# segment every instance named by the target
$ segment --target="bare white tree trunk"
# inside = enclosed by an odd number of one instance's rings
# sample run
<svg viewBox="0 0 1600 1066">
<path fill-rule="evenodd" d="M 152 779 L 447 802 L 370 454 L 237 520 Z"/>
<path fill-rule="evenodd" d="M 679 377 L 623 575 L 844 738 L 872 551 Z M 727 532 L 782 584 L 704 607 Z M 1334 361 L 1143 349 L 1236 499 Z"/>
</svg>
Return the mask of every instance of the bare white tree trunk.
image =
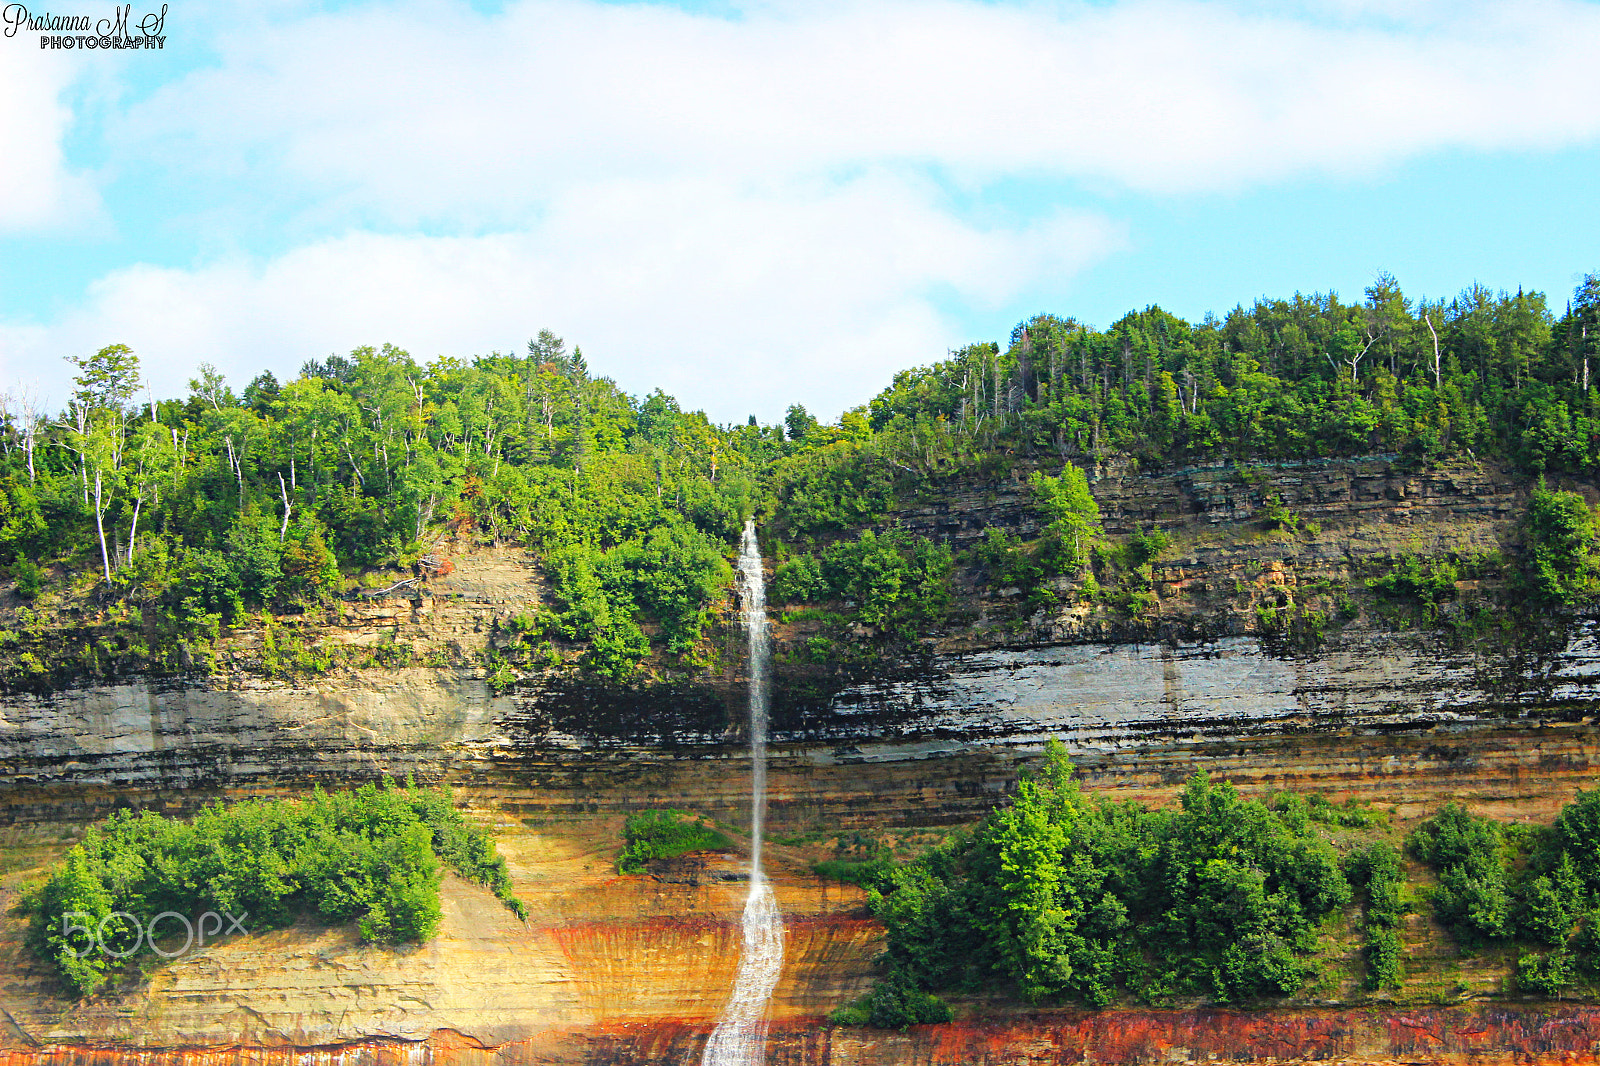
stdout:
<svg viewBox="0 0 1600 1066">
<path fill-rule="evenodd" d="M 359 468 L 359 465 L 355 459 L 349 445 L 349 438 L 347 434 L 343 440 L 347 456 L 351 464 L 360 486 L 364 488 L 364 479 Z"/>
<path fill-rule="evenodd" d="M 134 560 L 136 540 L 137 525 L 142 507 L 142 491 L 136 498 L 135 506 L 130 528 L 130 537 L 127 555 L 127 562 L 131 566 Z"/>
<path fill-rule="evenodd" d="M 102 555 L 104 574 L 107 584 L 111 583 L 111 575 L 103 519 L 104 512 L 102 490 L 102 477 L 101 472 L 97 470 L 94 485 L 94 505 L 98 532 Z"/>
<path fill-rule="evenodd" d="M 244 487 L 242 477 L 242 464 L 235 451 L 231 435 L 225 436 L 230 466 L 235 473 L 238 483 L 240 504 L 243 505 L 244 497 Z"/>
<path fill-rule="evenodd" d="M 1429 329 L 1432 339 L 1434 354 L 1433 371 L 1436 392 L 1441 386 L 1441 364 L 1439 339 L 1431 321 L 1431 314 L 1424 312 L 1424 319 Z"/>
<path fill-rule="evenodd" d="M 34 458 L 39 420 L 36 402 L 29 393 L 23 392 L 21 399 L 25 451 L 28 465 L 30 484 L 36 482 L 36 474 Z"/>
<path fill-rule="evenodd" d="M 280 544 L 284 541 L 288 524 L 290 519 L 291 507 L 286 485 L 281 471 L 278 475 L 280 483 L 280 489 L 284 505 L 284 513 L 280 533 Z"/>
<path fill-rule="evenodd" d="M 1358 369 L 1359 363 L 1365 358 L 1377 337 L 1369 333 L 1367 336 L 1367 342 L 1358 353 L 1349 360 L 1349 364 L 1352 372 L 1352 383 L 1355 384 L 1358 380 Z"/>
</svg>

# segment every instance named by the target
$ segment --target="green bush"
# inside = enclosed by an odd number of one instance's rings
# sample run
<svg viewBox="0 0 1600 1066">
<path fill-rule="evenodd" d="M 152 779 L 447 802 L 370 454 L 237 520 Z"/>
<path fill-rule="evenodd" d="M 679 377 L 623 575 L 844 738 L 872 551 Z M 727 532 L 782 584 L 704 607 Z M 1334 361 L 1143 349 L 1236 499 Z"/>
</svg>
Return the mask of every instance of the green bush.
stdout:
<svg viewBox="0 0 1600 1066">
<path fill-rule="evenodd" d="M 1539 600 L 1549 605 L 1572 606 L 1590 598 L 1597 588 L 1594 552 L 1596 533 L 1594 516 L 1584 499 L 1576 493 L 1547 490 L 1542 478 L 1528 503 L 1522 526 L 1525 544 L 1524 577 L 1529 591 Z"/>
<path fill-rule="evenodd" d="M 1512 898 L 1509 890 L 1502 828 L 1490 819 L 1474 816 L 1458 803 L 1451 803 L 1435 816 L 1417 827 L 1407 839 L 1407 847 L 1412 854 L 1438 871 L 1440 883 L 1433 900 L 1435 915 L 1457 940 L 1471 945 L 1503 939 L 1512 934 Z"/>
<path fill-rule="evenodd" d="M 1393 570 L 1366 582 L 1368 588 L 1388 598 L 1414 600 L 1428 606 L 1433 606 L 1455 597 L 1459 571 L 1453 562 L 1447 559 L 1423 559 L 1413 555 L 1405 555 L 1394 561 Z"/>
<path fill-rule="evenodd" d="M 303 801 L 263 800 L 205 808 L 191 821 L 125 810 L 93 830 L 18 905 L 30 922 L 26 942 L 34 956 L 53 965 L 67 990 L 90 995 L 117 975 L 117 960 L 94 949 L 63 920 L 69 912 L 82 912 L 95 924 L 116 910 L 147 918 L 168 910 L 190 916 L 206 910 L 249 917 L 251 931 L 282 927 L 306 910 L 331 921 L 356 921 L 364 938 L 379 943 L 418 942 L 431 937 L 440 919 L 438 889 L 441 859 L 463 877 L 486 885 L 521 918 L 526 911 L 512 895 L 504 864 L 483 832 L 466 825 L 445 791 L 368 785 L 344 794 L 317 791 Z M 131 930 L 109 925 L 107 949 L 118 954 L 138 946 Z"/>
<path fill-rule="evenodd" d="M 837 1025 L 864 1025 L 882 1029 L 904 1029 L 917 1024 L 938 1024 L 948 1022 L 953 1018 L 949 1006 L 937 997 L 921 990 L 905 974 L 895 971 L 876 983 L 867 995 L 831 1013 L 828 1020 Z"/>
<path fill-rule="evenodd" d="M 1568 952 L 1559 950 L 1543 953 L 1524 953 L 1519 957 L 1516 978 L 1518 988 L 1523 991 L 1548 997 L 1557 997 L 1574 983 L 1576 977 L 1573 957 Z"/>
<path fill-rule="evenodd" d="M 1600 978 L 1600 912 L 1592 909 L 1585 914 L 1571 943 L 1577 966 L 1590 979 Z"/>
<path fill-rule="evenodd" d="M 1350 881 L 1364 892 L 1362 923 L 1366 964 L 1365 987 L 1371 990 L 1399 988 L 1404 978 L 1397 926 L 1408 910 L 1401 900 L 1405 879 L 1400 851 L 1387 842 L 1379 842 L 1349 854 L 1345 864 Z"/>
<path fill-rule="evenodd" d="M 653 859 L 670 857 L 694 851 L 728 848 L 733 845 L 727 836 L 700 820 L 693 820 L 684 812 L 669 809 L 646 811 L 630 816 L 625 820 L 623 832 L 624 846 L 616 861 L 618 872 L 635 874 L 644 872 L 646 864 Z"/>
<path fill-rule="evenodd" d="M 1579 972 L 1591 979 L 1600 978 L 1600 913 L 1596 882 L 1600 874 L 1595 842 L 1600 838 L 1600 791 L 1583 791 L 1561 811 L 1548 830 L 1521 826 L 1503 827 L 1453 804 L 1417 828 L 1406 843 L 1411 852 L 1438 871 L 1440 884 L 1433 894 L 1435 915 L 1458 941 L 1470 945 L 1513 939 L 1548 950 L 1523 952 L 1518 967 L 1518 984 L 1524 991 L 1553 996 L 1573 985 Z"/>
<path fill-rule="evenodd" d="M 1275 493 L 1267 497 L 1255 515 L 1268 529 L 1294 532 L 1300 525 L 1300 518 L 1298 513 L 1287 506 L 1280 494 Z"/>
<path fill-rule="evenodd" d="M 44 570 L 31 560 L 19 557 L 10 567 L 16 583 L 15 588 L 19 597 L 30 602 L 36 598 L 41 590 L 44 577 Z"/>
<path fill-rule="evenodd" d="M 1045 576 L 1043 568 L 1036 562 L 1033 554 L 1017 535 L 999 527 L 990 527 L 985 532 L 985 536 L 973 549 L 973 560 L 985 569 L 988 586 L 995 588 L 1014 586 L 1027 590 L 1038 584 Z"/>
<path fill-rule="evenodd" d="M 1552 826 L 1551 835 L 1552 845 L 1573 862 L 1573 871 L 1582 882 L 1588 896 L 1600 895 L 1600 789 L 1579 790 L 1576 798 L 1562 809 Z"/>
<path fill-rule="evenodd" d="M 778 565 L 774 573 L 773 598 L 777 603 L 810 603 L 826 597 L 827 587 L 818 560 L 811 554 L 803 554 Z"/>
<path fill-rule="evenodd" d="M 1548 873 L 1527 878 L 1518 893 L 1517 928 L 1522 935 L 1541 944 L 1558 946 L 1566 943 L 1585 907 L 1588 894 L 1579 878 L 1571 854 L 1564 852 L 1555 868 Z"/>
<path fill-rule="evenodd" d="M 951 554 L 948 547 L 899 529 L 877 534 L 868 529 L 853 540 L 836 541 L 821 552 L 820 571 L 831 593 L 837 598 L 853 602 L 859 621 L 909 638 L 920 627 L 941 620 L 950 603 Z"/>
<path fill-rule="evenodd" d="M 857 885 L 863 888 L 887 891 L 893 887 L 899 864 L 888 858 L 874 858 L 865 860 L 850 860 L 842 859 L 824 860 L 813 864 L 812 870 L 817 876 L 836 881 Z"/>
<path fill-rule="evenodd" d="M 1144 530 L 1135 529 L 1129 536 L 1126 548 L 1130 565 L 1138 568 L 1156 559 L 1171 545 L 1171 539 L 1167 532 L 1152 526 Z"/>
<path fill-rule="evenodd" d="M 1180 809 L 1149 811 L 1130 804 L 1093 803 L 1077 791 L 1060 745 L 1053 745 L 1040 778 L 1024 780 L 1012 802 L 994 812 L 978 831 L 897 869 L 869 892 L 869 907 L 888 929 L 888 965 L 923 990 L 982 988 L 998 980 L 1031 1001 L 1069 997 L 1103 1008 L 1123 989 L 1153 999 L 1189 993 L 1230 1001 L 1293 993 L 1310 972 L 1317 922 L 1350 899 L 1350 887 L 1329 844 L 1318 836 L 1301 806 L 1281 813 L 1197 774 L 1186 787 Z"/>
<path fill-rule="evenodd" d="M 731 570 L 716 540 L 677 516 L 667 515 L 652 529 L 607 548 L 583 539 L 558 543 L 545 552 L 544 567 L 554 594 L 556 609 L 539 615 L 537 633 L 590 644 L 579 661 L 584 669 L 618 680 L 630 679 L 653 650 L 640 622 L 653 620 L 659 624 L 664 650 L 677 655 L 691 655 L 710 620 L 710 606 L 731 580 Z"/>
</svg>

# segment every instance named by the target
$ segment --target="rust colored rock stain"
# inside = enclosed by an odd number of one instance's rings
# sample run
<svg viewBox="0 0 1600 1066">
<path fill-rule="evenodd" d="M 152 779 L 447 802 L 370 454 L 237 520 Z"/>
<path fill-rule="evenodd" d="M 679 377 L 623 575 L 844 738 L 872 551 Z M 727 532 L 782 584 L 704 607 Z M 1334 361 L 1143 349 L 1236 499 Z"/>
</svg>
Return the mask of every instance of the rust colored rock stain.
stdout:
<svg viewBox="0 0 1600 1066">
<path fill-rule="evenodd" d="M 770 1034 L 768 1062 L 774 1066 L 1063 1066 L 1084 1063 L 1137 1066 L 1188 1062 L 1258 1064 L 1336 1063 L 1345 1066 L 1421 1063 L 1449 1066 L 1548 1063 L 1600 1066 L 1600 1006 L 1534 1007 L 1501 1006 L 1400 1011 L 1139 1011 L 1046 1013 L 914 1028 L 905 1032 L 824 1028 L 818 1019 L 777 1023 Z M 374 1041 L 313 1047 L 243 1046 L 144 1048 L 51 1045 L 0 1051 L 0 1066 L 555 1066 L 663 1066 L 696 1062 L 710 1023 L 663 1019 L 558 1030 L 498 1046 L 485 1045 L 469 1035 L 441 1029 L 422 1042 Z"/>
</svg>

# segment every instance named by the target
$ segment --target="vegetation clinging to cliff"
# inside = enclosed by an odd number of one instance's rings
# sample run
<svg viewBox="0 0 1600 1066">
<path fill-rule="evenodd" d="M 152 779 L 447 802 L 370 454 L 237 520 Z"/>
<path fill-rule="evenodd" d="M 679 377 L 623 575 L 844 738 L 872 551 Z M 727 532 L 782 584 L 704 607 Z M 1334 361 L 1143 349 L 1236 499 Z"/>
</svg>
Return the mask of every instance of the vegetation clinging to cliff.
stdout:
<svg viewBox="0 0 1600 1066">
<path fill-rule="evenodd" d="M 1398 925 L 1409 909 L 1404 901 L 1405 874 L 1399 850 L 1386 841 L 1379 841 L 1351 854 L 1345 864 L 1347 872 L 1364 896 L 1362 922 L 1366 968 L 1364 984 L 1369 991 L 1400 988 L 1404 973 Z"/>
<path fill-rule="evenodd" d="M 1526 543 L 1524 565 L 1526 585 L 1536 600 L 1546 605 L 1573 606 L 1591 598 L 1598 585 L 1594 552 L 1596 538 L 1595 517 L 1584 499 L 1575 493 L 1550 491 L 1541 479 L 1529 501 L 1523 521 L 1523 532 Z"/>
<path fill-rule="evenodd" d="M 608 379 L 592 377 L 582 355 L 543 332 L 523 356 L 494 353 L 468 362 L 444 357 L 424 366 L 389 345 L 308 363 L 290 383 L 264 372 L 238 394 L 211 368 L 202 366 L 187 399 L 156 401 L 142 395 L 138 358 L 122 344 L 76 358 L 78 388 L 63 415 L 0 407 L 0 569 L 14 577 L 19 596 L 49 599 L 61 586 L 56 566 L 97 576 L 89 607 L 119 616 L 100 647 L 74 652 L 70 665 L 46 642 L 2 673 L 11 684 L 46 685 L 62 673 L 204 670 L 217 633 L 261 608 L 290 613 L 332 601 L 368 569 L 396 567 L 427 575 L 436 541 L 450 531 L 521 541 L 542 556 L 554 603 L 537 621 L 539 633 L 602 673 L 626 677 L 651 655 L 695 663 L 711 607 L 732 577 L 723 555 L 756 497 L 756 472 L 782 435 L 755 425 L 720 429 L 659 392 L 635 401 Z"/>
<path fill-rule="evenodd" d="M 868 529 L 855 538 L 835 541 L 817 554 L 801 553 L 780 564 L 775 571 L 774 598 L 783 603 L 812 603 L 827 600 L 848 601 L 853 619 L 904 638 L 913 637 L 920 628 L 939 622 L 950 601 L 951 553 L 947 547 L 898 529 L 876 534 Z"/>
<path fill-rule="evenodd" d="M 1409 833 L 1405 850 L 1439 875 L 1437 885 L 1409 885 L 1401 850 L 1387 839 L 1387 819 L 1373 811 L 1285 793 L 1259 804 L 1197 774 L 1184 789 L 1177 809 L 1150 811 L 1135 804 L 1095 803 L 1078 792 L 1061 749 L 1053 744 L 1039 778 L 1023 781 L 1015 797 L 970 834 L 954 836 L 913 862 L 897 863 L 882 850 L 862 861 L 818 863 L 817 873 L 869 888 L 868 908 L 886 925 L 885 977 L 874 993 L 834 1012 L 835 1022 L 901 1028 L 942 1010 L 930 993 L 1018 994 L 1031 1001 L 1075 1000 L 1100 1008 L 1127 994 L 1155 1004 L 1189 996 L 1224 1003 L 1293 995 L 1306 981 L 1345 964 L 1337 933 L 1324 953 L 1325 921 L 1358 896 L 1363 987 L 1382 996 L 1407 990 L 1401 923 L 1419 897 L 1446 931 L 1469 952 L 1515 947 L 1515 989 L 1535 996 L 1600 993 L 1600 790 L 1581 791 L 1549 827 L 1506 826 L 1452 803 Z M 1346 851 L 1342 861 L 1313 823 L 1332 827 Z"/>
<path fill-rule="evenodd" d="M 651 860 L 672 857 L 690 852 L 731 847 L 732 842 L 725 834 L 705 823 L 703 819 L 692 820 L 683 812 L 669 809 L 646 811 L 625 818 L 623 830 L 624 845 L 616 860 L 618 871 L 622 873 L 642 873 Z"/>
<path fill-rule="evenodd" d="M 1101 329 L 1046 314 L 1019 324 L 1006 345 L 972 344 L 940 362 L 903 372 L 877 397 L 826 426 L 795 405 L 782 425 L 716 425 L 660 392 L 631 397 L 546 331 L 525 352 L 420 363 L 389 345 L 310 362 L 288 383 L 264 372 L 237 393 L 212 367 L 200 366 L 186 398 L 157 401 L 142 390 L 137 356 L 122 344 L 75 356 L 78 387 L 63 413 L 0 404 L 0 564 L 21 597 L 100 619 L 102 631 L 68 642 L 47 634 L 9 657 L 0 684 L 44 687 L 86 675 L 206 670 L 218 632 L 255 610 L 295 611 L 332 600 L 372 567 L 417 567 L 444 532 L 521 541 L 541 556 L 553 602 L 534 622 L 544 662 L 571 662 L 620 680 L 649 667 L 698 670 L 710 660 L 705 628 L 730 576 L 724 558 L 744 516 L 758 512 L 770 537 L 808 554 L 877 522 L 948 473 L 1003 477 L 1014 465 L 1131 455 L 1148 467 L 1211 459 L 1300 459 L 1390 452 L 1415 468 L 1448 456 L 1497 456 L 1529 471 L 1600 471 L 1600 383 L 1590 382 L 1600 338 L 1600 277 L 1587 276 L 1558 317 L 1541 293 L 1495 293 L 1476 285 L 1451 300 L 1413 302 L 1385 275 L 1350 304 L 1331 294 L 1265 300 L 1192 324 L 1151 306 Z M 1531 586 L 1558 606 L 1589 591 L 1560 572 L 1559 529 L 1533 524 Z M 1055 576 L 1063 561 L 1011 555 L 1019 575 Z M 1084 530 L 1052 513 L 1053 540 L 1081 553 Z M 1128 588 L 1122 606 L 1135 614 L 1151 605 L 1145 589 Z M 1025 588 L 1032 608 L 1051 600 L 1046 580 Z M 1262 519 L 1293 530 L 1299 522 L 1279 505 Z M 71 602 L 59 597 L 65 571 L 75 571 Z M 932 602 L 917 627 L 942 615 Z"/>
<path fill-rule="evenodd" d="M 1178 810 L 1148 811 L 1135 804 L 1094 803 L 1077 790 L 1061 747 L 1053 744 L 1040 778 L 1023 782 L 1012 802 L 995 811 L 972 836 L 881 875 L 868 904 L 887 927 L 890 976 L 929 991 L 983 988 L 998 980 L 1033 1001 L 1065 996 L 1103 1007 L 1125 989 L 1152 1001 L 1196 993 L 1225 1002 L 1295 992 L 1311 972 L 1317 923 L 1352 896 L 1336 854 L 1312 826 L 1304 803 L 1278 809 L 1240 799 L 1229 784 L 1213 785 L 1201 774 L 1190 780 Z"/>
<path fill-rule="evenodd" d="M 26 943 L 35 956 L 51 964 L 70 992 L 91 995 L 114 976 L 121 960 L 137 953 L 144 928 L 165 911 L 191 919 L 208 910 L 237 917 L 248 932 L 287 926 L 303 910 L 333 921 L 356 921 L 364 938 L 379 943 L 419 942 L 431 938 L 441 917 L 438 890 L 441 860 L 465 878 L 488 887 L 520 918 L 527 912 L 512 893 L 506 865 L 485 833 L 467 825 L 445 791 L 366 785 L 347 793 L 315 793 L 304 801 L 263 800 L 206 808 L 191 821 L 125 810 L 89 832 L 43 882 L 24 896 L 18 907 L 31 920 Z"/>
<path fill-rule="evenodd" d="M 1551 997 L 1563 994 L 1579 984 L 1600 985 L 1600 790 L 1580 791 L 1548 827 L 1503 826 L 1453 803 L 1413 831 L 1407 842 L 1410 851 L 1437 871 L 1440 884 L 1433 894 L 1433 913 L 1458 941 L 1470 945 L 1517 941 L 1526 947 L 1518 963 L 1517 980 L 1522 990 Z"/>
</svg>

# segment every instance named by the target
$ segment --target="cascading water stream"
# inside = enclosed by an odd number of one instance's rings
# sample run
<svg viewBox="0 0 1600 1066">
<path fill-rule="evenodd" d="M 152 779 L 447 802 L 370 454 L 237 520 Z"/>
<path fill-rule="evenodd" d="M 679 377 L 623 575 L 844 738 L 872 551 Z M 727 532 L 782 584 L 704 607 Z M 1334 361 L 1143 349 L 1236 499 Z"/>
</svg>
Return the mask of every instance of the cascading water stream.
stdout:
<svg viewBox="0 0 1600 1066">
<path fill-rule="evenodd" d="M 780 976 L 783 953 L 783 924 L 772 889 L 762 870 L 762 842 L 766 803 L 766 751 L 768 720 L 768 670 L 770 654 L 762 562 L 753 521 L 745 521 L 739 565 L 744 586 L 743 619 L 746 628 L 750 678 L 749 703 L 752 794 L 751 863 L 749 890 L 742 918 L 742 950 L 730 1001 L 704 1049 L 701 1066 L 755 1066 L 764 1060 L 767 1005 Z"/>
</svg>

